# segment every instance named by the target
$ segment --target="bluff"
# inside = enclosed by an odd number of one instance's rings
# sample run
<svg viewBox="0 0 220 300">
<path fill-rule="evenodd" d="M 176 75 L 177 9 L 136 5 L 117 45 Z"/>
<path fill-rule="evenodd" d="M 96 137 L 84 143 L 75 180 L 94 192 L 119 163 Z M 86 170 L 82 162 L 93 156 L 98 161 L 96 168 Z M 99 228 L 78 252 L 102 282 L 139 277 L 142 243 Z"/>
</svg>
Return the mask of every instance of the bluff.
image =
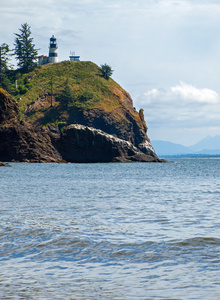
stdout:
<svg viewBox="0 0 220 300">
<path fill-rule="evenodd" d="M 46 126 L 50 124 L 57 126 L 61 123 L 66 125 L 75 124 L 79 124 L 99 129 L 118 138 L 131 142 L 136 147 L 146 154 L 157 157 L 153 148 L 147 135 L 147 126 L 144 119 L 143 109 L 137 112 L 133 105 L 133 102 L 129 94 L 118 84 L 112 79 L 107 80 L 103 78 L 99 67 L 95 64 L 91 62 L 77 62 L 65 61 L 60 63 L 44 65 L 36 69 L 31 73 L 28 74 L 28 90 L 24 95 L 20 95 L 19 105 L 22 113 L 27 121 L 37 126 Z M 64 85 L 68 85 L 72 98 L 70 102 L 65 106 L 62 101 Z"/>
<path fill-rule="evenodd" d="M 93 162 L 159 162 L 158 158 L 151 156 L 146 154 L 141 151 L 131 143 L 127 141 L 106 133 L 101 130 L 86 126 L 82 125 L 73 124 L 64 129 L 61 135 L 60 143 L 60 147 L 59 149 L 62 156 L 66 161 L 79 163 L 86 162 L 90 163 Z"/>
<path fill-rule="evenodd" d="M 0 161 L 19 161 L 23 162 L 27 161 L 36 162 L 62 162 L 63 160 L 61 156 L 52 143 L 51 135 L 46 134 L 42 134 L 40 131 L 30 124 L 26 122 L 20 120 L 20 113 L 18 105 L 16 101 L 4 90 L 0 88 L 0 156 Z"/>
<path fill-rule="evenodd" d="M 18 105 L 16 101 L 4 90 L 0 88 L 0 125 L 7 123 L 11 123 L 16 122 L 19 120 L 20 114 Z"/>
<path fill-rule="evenodd" d="M 130 95 L 111 79 L 107 80 L 102 77 L 98 66 L 90 62 L 62 62 L 64 63 L 46 65 L 35 69 L 33 72 L 22 76 L 19 84 L 26 82 L 27 86 L 24 94 L 17 93 L 17 101 L 10 96 L 6 91 L 0 89 L 0 161 L 59 162 L 88 162 L 141 161 L 146 162 L 159 161 L 147 135 L 147 127 L 144 119 L 143 110 L 136 112 Z M 63 96 L 65 87 L 68 87 L 71 98 L 68 104 L 64 105 Z"/>
</svg>

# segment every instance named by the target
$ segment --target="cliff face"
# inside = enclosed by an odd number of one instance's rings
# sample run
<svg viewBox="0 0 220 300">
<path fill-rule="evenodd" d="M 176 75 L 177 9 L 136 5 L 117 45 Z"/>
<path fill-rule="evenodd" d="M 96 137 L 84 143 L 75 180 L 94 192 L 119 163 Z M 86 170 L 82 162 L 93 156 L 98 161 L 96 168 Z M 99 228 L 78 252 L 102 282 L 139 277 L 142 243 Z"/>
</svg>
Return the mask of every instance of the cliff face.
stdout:
<svg viewBox="0 0 220 300">
<path fill-rule="evenodd" d="M 64 129 L 62 133 L 60 141 L 60 152 L 62 156 L 66 161 L 79 163 L 86 162 L 155 162 L 159 160 L 154 157 L 147 155 L 142 152 L 130 142 L 117 138 L 102 131 L 98 129 L 93 128 L 81 125 L 71 125 Z"/>
<path fill-rule="evenodd" d="M 16 101 L 4 90 L 0 89 L 0 156 L 0 160 L 5 161 L 21 161 L 44 162 L 58 162 L 62 161 L 62 158 L 52 143 L 50 135 L 46 134 L 42 134 L 31 125 L 25 122 L 19 122 L 20 114 L 18 106 Z"/>
<path fill-rule="evenodd" d="M 0 126 L 0 160 L 8 162 L 12 161 L 23 162 L 62 162 L 63 160 L 60 154 L 56 149 L 56 145 L 52 143 L 51 136 L 48 134 L 43 134 L 37 131 L 29 124 L 22 122 L 21 123 L 17 122 L 19 123 L 7 124 Z"/>
<path fill-rule="evenodd" d="M 16 122 L 18 121 L 20 117 L 19 108 L 17 102 L 13 99 L 11 95 L 1 88 L 0 89 L 0 124 Z"/>
<path fill-rule="evenodd" d="M 24 115 L 24 120 L 20 122 L 20 113 L 17 102 L 6 92 L 0 88 L 0 160 L 5 161 L 55 162 L 90 162 L 139 161 L 147 162 L 160 161 L 151 145 L 150 141 L 147 135 L 147 128 L 144 118 L 143 110 L 136 112 L 130 95 L 111 79 L 107 80 L 101 77 L 99 68 L 95 64 L 88 62 L 77 63 L 71 62 L 62 62 L 64 63 L 47 65 L 37 69 L 32 73 L 28 74 L 30 90 L 19 101 L 19 105 Z M 68 84 L 71 91 L 72 99 L 65 107 L 62 101 L 62 91 L 64 84 L 64 73 L 68 78 Z M 47 80 L 53 73 L 53 95 L 45 93 Z M 62 134 L 58 129 L 59 122 L 65 125 Z M 43 92 L 44 86 L 44 92 L 43 96 L 39 91 Z"/>
<path fill-rule="evenodd" d="M 144 118 L 143 110 L 137 111 L 133 106 L 133 102 L 129 94 L 119 85 L 112 79 L 107 80 L 102 77 L 98 66 L 91 62 L 66 62 L 56 64 L 46 65 L 29 74 L 31 88 L 25 95 L 21 96 L 20 106 L 23 110 L 26 120 L 38 126 L 46 125 L 51 123 L 55 125 L 60 122 L 64 122 L 68 125 L 73 124 L 79 124 L 100 129 L 105 132 L 121 139 L 131 142 L 135 147 L 139 148 L 146 154 L 156 157 L 154 150 L 147 135 L 147 127 Z M 62 100 L 62 90 L 66 81 L 68 77 L 68 85 L 71 90 L 73 99 L 66 108 L 61 104 Z M 48 74 L 53 74 L 53 95 L 52 100 L 53 106 L 51 107 L 50 85 Z"/>
<path fill-rule="evenodd" d="M 99 129 L 118 138 L 123 139 L 130 142 L 135 146 L 141 149 L 144 153 L 157 157 L 154 150 L 147 135 L 147 127 L 145 121 L 140 118 L 139 114 L 133 107 L 132 101 L 131 103 L 125 105 L 122 101 L 122 107 L 113 109 L 112 111 L 108 112 L 101 110 L 94 109 L 88 110 L 79 110 L 75 115 L 73 123 L 80 124 L 91 127 Z"/>
</svg>

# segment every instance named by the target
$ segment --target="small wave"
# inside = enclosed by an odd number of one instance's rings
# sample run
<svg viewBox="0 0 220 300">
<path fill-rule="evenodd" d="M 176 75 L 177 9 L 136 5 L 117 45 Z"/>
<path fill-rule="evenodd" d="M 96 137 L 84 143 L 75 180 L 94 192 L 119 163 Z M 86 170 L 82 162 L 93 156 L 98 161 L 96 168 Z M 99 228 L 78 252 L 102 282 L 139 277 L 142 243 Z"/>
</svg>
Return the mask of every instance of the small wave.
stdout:
<svg viewBox="0 0 220 300">
<path fill-rule="evenodd" d="M 196 237 L 188 239 L 179 242 L 175 242 L 173 243 L 179 246 L 200 246 L 211 245 L 215 245 L 220 246 L 220 239 L 216 238 L 208 237 Z"/>
<path fill-rule="evenodd" d="M 215 190 L 213 191 L 204 191 L 204 194 L 212 195 L 213 194 L 220 194 L 220 190 Z"/>
</svg>

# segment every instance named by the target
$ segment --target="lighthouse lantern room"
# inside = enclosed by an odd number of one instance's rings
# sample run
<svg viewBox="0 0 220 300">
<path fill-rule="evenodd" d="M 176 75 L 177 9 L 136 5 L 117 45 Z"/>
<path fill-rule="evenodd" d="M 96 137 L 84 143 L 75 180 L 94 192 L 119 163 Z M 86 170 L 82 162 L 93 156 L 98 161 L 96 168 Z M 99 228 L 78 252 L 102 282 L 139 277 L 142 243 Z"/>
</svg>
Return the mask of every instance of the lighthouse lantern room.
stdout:
<svg viewBox="0 0 220 300">
<path fill-rule="evenodd" d="M 54 34 L 50 39 L 49 52 L 49 63 L 57 63 L 58 61 L 58 53 L 57 49 L 58 49 L 57 45 L 57 41 L 55 37 L 54 38 Z"/>
</svg>

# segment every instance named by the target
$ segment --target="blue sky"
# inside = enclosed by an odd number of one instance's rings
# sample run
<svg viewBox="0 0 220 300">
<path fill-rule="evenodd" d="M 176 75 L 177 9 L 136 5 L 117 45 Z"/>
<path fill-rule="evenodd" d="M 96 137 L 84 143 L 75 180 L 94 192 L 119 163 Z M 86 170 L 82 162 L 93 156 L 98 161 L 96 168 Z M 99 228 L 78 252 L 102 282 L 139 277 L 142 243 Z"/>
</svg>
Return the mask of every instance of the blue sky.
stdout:
<svg viewBox="0 0 220 300">
<path fill-rule="evenodd" d="M 2 0 L 0 14 L 0 44 L 6 42 L 13 48 L 14 35 L 25 21 L 31 26 L 32 33 L 36 47 L 41 49 L 38 54 L 48 54 L 49 39 L 53 33 L 57 38 L 59 61 L 68 59 L 70 51 L 74 51 L 83 60 L 90 60 L 98 64 L 108 63 L 114 69 L 113 78 L 131 94 L 136 108 L 143 108 L 147 124 L 149 128 L 148 132 L 150 139 L 160 139 L 190 145 L 207 136 L 220 134 L 220 2 L 209 0 L 154 0 L 62 0 L 40 0 L 36 1 L 28 0 Z"/>
</svg>

